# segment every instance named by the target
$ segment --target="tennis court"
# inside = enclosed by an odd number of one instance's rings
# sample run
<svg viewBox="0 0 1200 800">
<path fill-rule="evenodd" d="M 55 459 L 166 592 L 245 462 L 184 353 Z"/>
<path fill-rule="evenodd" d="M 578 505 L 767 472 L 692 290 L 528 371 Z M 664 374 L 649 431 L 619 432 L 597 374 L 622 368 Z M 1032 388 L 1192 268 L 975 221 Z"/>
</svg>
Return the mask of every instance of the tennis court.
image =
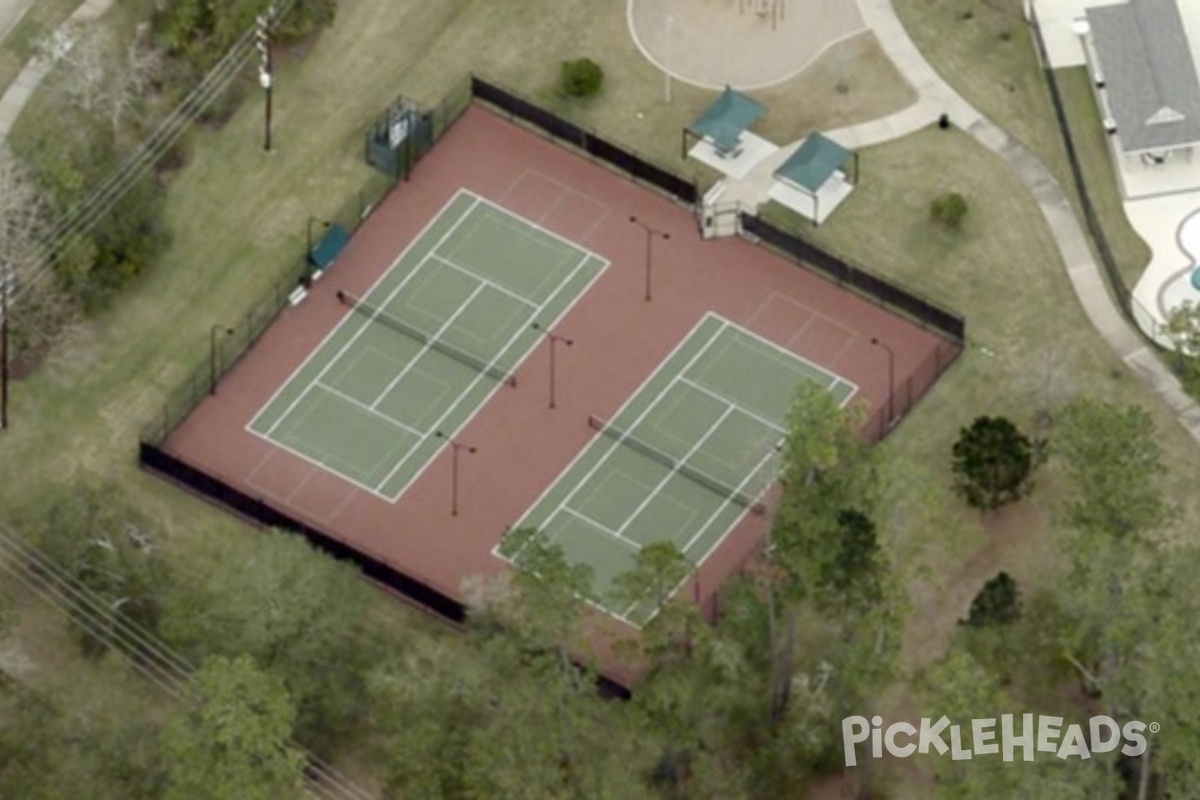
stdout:
<svg viewBox="0 0 1200 800">
<path fill-rule="evenodd" d="M 778 476 L 787 413 L 800 381 L 813 381 L 826 388 L 844 405 L 858 391 L 855 385 L 710 312 L 610 420 L 590 419 L 598 434 L 513 527 L 517 529 L 533 528 L 563 549 L 569 561 L 590 565 L 594 578 L 594 600 L 620 619 L 641 626 L 657 611 L 643 603 L 623 603 L 612 596 L 615 577 L 631 569 L 640 547 L 661 540 L 672 540 L 692 563 L 699 565 L 746 513 L 760 511 L 759 498 Z M 519 563 L 520 551 L 510 552 L 502 541 L 496 554 Z"/>
<path fill-rule="evenodd" d="M 363 297 L 339 290 L 338 297 L 346 306 L 346 316 L 247 425 L 249 431 L 390 501 L 396 500 L 447 442 L 437 432 L 453 437 L 495 391 L 515 384 L 514 371 L 542 336 L 532 325 L 552 326 L 605 269 L 607 261 L 470 192 L 459 190 Z"/>
</svg>

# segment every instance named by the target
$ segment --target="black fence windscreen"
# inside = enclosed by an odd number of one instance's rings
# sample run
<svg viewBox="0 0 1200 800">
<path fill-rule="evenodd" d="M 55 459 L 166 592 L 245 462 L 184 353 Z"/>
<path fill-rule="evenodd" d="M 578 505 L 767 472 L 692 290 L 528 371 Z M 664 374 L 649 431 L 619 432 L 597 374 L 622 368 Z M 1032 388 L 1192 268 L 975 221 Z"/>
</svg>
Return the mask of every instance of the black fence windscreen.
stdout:
<svg viewBox="0 0 1200 800">
<path fill-rule="evenodd" d="M 369 578 L 397 592 L 418 604 L 454 622 L 461 623 L 466 619 L 464 606 L 446 595 L 382 562 L 370 557 L 301 521 L 276 509 L 264 500 L 250 496 L 219 479 L 189 464 L 144 440 L 139 447 L 139 462 L 145 468 L 164 477 L 229 510 L 262 525 L 302 535 L 314 546 L 337 559 L 353 563 Z"/>
<path fill-rule="evenodd" d="M 520 119 L 559 140 L 580 149 L 599 160 L 638 180 L 653 186 L 689 205 L 695 204 L 699 198 L 699 192 L 695 183 L 649 161 L 629 148 L 611 142 L 586 129 L 568 121 L 522 97 L 476 76 L 471 76 L 471 91 L 474 98 L 486 102 L 513 117 Z"/>
<path fill-rule="evenodd" d="M 931 328 L 960 344 L 965 343 L 965 321 L 963 317 L 884 278 L 827 253 L 816 246 L 780 229 L 756 216 L 742 212 L 741 224 L 744 231 L 834 281 L 840 286 L 851 288 L 882 305 L 902 313 L 926 327 Z"/>
</svg>

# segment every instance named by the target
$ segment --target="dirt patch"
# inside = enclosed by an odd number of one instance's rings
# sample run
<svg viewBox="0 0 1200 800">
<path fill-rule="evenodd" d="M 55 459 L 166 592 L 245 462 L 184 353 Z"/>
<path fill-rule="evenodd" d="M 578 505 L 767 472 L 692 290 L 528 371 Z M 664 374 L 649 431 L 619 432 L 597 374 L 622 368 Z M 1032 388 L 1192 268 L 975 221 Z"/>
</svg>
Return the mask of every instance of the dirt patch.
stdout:
<svg viewBox="0 0 1200 800">
<path fill-rule="evenodd" d="M 829 46 L 866 29 L 856 3 L 849 0 L 647 0 L 630 0 L 628 8 L 629 28 L 634 41 L 650 61 L 679 80 L 702 87 L 717 88 L 729 85 L 742 89 L 764 88 L 790 79 L 816 60 Z"/>
</svg>

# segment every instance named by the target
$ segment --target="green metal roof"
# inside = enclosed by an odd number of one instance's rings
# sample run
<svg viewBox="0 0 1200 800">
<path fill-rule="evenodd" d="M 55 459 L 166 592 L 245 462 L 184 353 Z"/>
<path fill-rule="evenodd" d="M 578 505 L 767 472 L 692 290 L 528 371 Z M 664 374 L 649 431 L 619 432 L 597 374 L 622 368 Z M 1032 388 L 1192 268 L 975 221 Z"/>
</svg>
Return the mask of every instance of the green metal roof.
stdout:
<svg viewBox="0 0 1200 800">
<path fill-rule="evenodd" d="M 717 100 L 697 119 L 688 128 L 689 132 L 711 140 L 717 148 L 726 151 L 735 149 L 743 132 L 766 113 L 765 106 L 726 85 L 725 90 Z"/>
<path fill-rule="evenodd" d="M 805 140 L 795 153 L 782 164 L 774 174 L 777 177 L 799 186 L 811 193 L 818 191 L 831 175 L 851 158 L 851 152 L 819 133 L 814 131 Z"/>
</svg>

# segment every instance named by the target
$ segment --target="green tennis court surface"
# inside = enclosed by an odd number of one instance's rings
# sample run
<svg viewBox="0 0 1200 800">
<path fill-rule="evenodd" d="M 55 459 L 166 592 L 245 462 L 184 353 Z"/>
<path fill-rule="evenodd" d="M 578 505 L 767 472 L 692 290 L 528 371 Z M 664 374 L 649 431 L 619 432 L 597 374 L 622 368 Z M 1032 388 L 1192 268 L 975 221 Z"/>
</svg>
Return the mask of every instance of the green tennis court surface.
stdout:
<svg viewBox="0 0 1200 800">
<path fill-rule="evenodd" d="M 530 324 L 553 325 L 606 266 L 606 261 L 466 191 L 458 192 L 362 299 L 346 295 L 347 315 L 251 421 L 248 429 L 290 452 L 322 466 L 388 500 L 395 501 L 445 443 L 434 435 L 439 429 L 453 436 L 538 343 L 540 335 Z"/>
<path fill-rule="evenodd" d="M 616 617 L 641 626 L 653 616 L 657 609 L 613 598 L 613 579 L 632 568 L 640 547 L 663 539 L 673 541 L 692 563 L 700 564 L 777 477 L 786 416 L 799 382 L 808 380 L 825 387 L 844 405 L 857 390 L 852 384 L 711 313 L 705 318 L 610 421 L 591 421 L 601 432 L 513 528 L 533 528 L 563 549 L 568 561 L 587 564 L 593 569 L 595 600 Z M 498 555 L 519 563 L 520 551 L 501 543 Z"/>
</svg>

